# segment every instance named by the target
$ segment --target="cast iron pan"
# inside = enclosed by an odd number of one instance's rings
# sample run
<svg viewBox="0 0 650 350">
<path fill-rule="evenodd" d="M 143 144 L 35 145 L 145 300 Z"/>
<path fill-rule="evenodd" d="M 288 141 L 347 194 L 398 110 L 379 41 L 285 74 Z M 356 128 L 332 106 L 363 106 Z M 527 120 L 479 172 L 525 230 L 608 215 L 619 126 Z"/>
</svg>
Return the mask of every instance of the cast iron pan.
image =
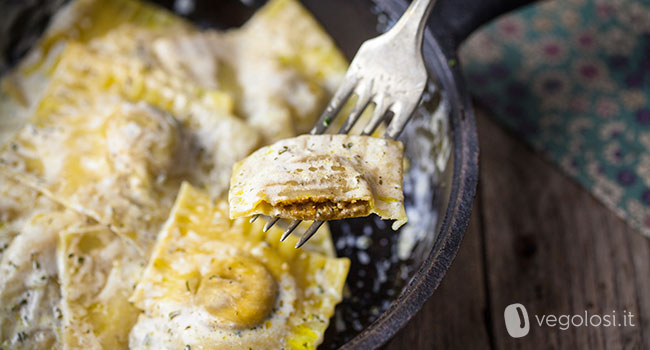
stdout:
<svg viewBox="0 0 650 350">
<path fill-rule="evenodd" d="M 470 99 L 465 87 L 457 57 L 457 47 L 477 27 L 498 15 L 525 4 L 531 0 L 438 0 L 432 12 L 425 38 L 423 50 L 431 81 L 425 101 L 402 135 L 410 165 L 405 177 L 406 204 L 410 222 L 398 234 L 382 221 L 370 218 L 330 222 L 338 255 L 350 257 L 352 264 L 347 283 L 347 298 L 339 305 L 321 349 L 370 349 L 380 347 L 417 312 L 439 284 L 455 256 L 468 223 L 478 177 L 478 144 Z M 387 29 L 406 9 L 408 2 L 404 0 L 305 0 L 304 4 L 331 35 L 349 59 L 363 41 Z M 0 53 L 0 75 L 11 68 L 35 42 L 53 14 L 66 0 L 0 1 Z M 162 0 L 158 3 L 192 20 L 200 27 L 226 29 L 242 25 L 264 1 L 209 0 L 189 2 L 192 6 L 178 6 L 189 1 Z M 418 237 L 417 244 L 401 258 L 398 253 L 402 231 L 410 231 L 409 235 Z"/>
</svg>

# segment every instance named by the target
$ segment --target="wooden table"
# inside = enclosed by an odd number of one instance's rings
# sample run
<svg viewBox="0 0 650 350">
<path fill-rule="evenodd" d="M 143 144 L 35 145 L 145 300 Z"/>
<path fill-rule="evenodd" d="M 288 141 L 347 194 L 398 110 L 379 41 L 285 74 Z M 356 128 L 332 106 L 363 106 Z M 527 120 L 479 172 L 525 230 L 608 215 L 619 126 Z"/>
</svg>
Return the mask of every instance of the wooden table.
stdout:
<svg viewBox="0 0 650 350">
<path fill-rule="evenodd" d="M 454 349 L 650 349 L 650 240 L 636 232 L 556 167 L 486 117 L 482 111 L 476 111 L 481 149 L 480 181 L 471 221 L 458 255 L 440 286 L 418 314 L 386 346 L 386 350 Z M 572 327 L 566 330 L 537 325 L 533 315 L 584 314 L 586 310 L 591 314 L 632 312 L 634 327 Z M 530 333 L 522 338 L 512 339 L 505 330 L 504 308 L 511 303 L 521 303 L 527 308 L 531 324 Z"/>
</svg>

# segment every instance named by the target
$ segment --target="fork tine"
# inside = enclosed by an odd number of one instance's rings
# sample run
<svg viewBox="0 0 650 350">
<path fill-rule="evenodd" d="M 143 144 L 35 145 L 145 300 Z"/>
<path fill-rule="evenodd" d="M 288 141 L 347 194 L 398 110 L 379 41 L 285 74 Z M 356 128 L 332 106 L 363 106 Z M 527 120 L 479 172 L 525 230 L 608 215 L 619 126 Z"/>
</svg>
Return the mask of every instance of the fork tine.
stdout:
<svg viewBox="0 0 650 350">
<path fill-rule="evenodd" d="M 379 96 L 375 98 L 375 109 L 372 116 L 370 120 L 363 130 L 361 134 L 363 136 L 371 135 L 380 124 L 383 120 L 386 114 L 387 110 L 387 104 L 385 101 L 385 96 Z"/>
<path fill-rule="evenodd" d="M 275 217 L 266 223 L 263 229 L 263 232 L 267 232 L 280 218 L 279 217 Z"/>
<path fill-rule="evenodd" d="M 303 235 L 299 241 L 295 246 L 295 248 L 299 248 L 307 242 L 317 231 L 324 222 L 325 221 L 314 221 L 312 224 Z"/>
<path fill-rule="evenodd" d="M 418 104 L 412 104 L 412 108 L 404 108 L 402 105 L 396 104 L 391 106 L 391 110 L 394 114 L 392 119 L 385 132 L 385 137 L 391 139 L 396 139 L 400 135 L 408 121 L 410 120 L 414 113 L 414 111 Z"/>
<path fill-rule="evenodd" d="M 280 241 L 284 241 L 299 225 L 302 221 L 300 220 L 293 220 L 289 227 L 286 230 L 283 234 L 280 239 Z"/>
<path fill-rule="evenodd" d="M 259 214 L 252 216 L 250 220 L 249 219 L 249 223 L 252 223 L 259 218 L 260 214 Z"/>
<path fill-rule="evenodd" d="M 345 134 L 349 132 L 360 117 L 364 111 L 370 103 L 372 95 L 370 94 L 371 86 L 365 83 L 361 89 L 357 90 L 358 99 L 353 109 L 346 120 L 344 124 L 337 133 L 341 134 Z"/>
<path fill-rule="evenodd" d="M 370 86 L 365 86 L 358 94 L 358 99 L 354 108 L 342 126 L 338 133 L 343 134 L 348 133 L 352 128 L 369 104 L 371 99 L 370 90 Z M 307 230 L 296 245 L 295 248 L 299 248 L 307 242 L 317 231 L 324 222 L 325 221 L 315 221 Z M 301 220 L 294 220 L 289 227 L 283 234 L 280 241 L 284 241 L 296 228 L 300 224 Z M 316 126 L 312 132 L 322 123 L 317 123 Z"/>
<path fill-rule="evenodd" d="M 322 134 L 336 117 L 345 104 L 345 103 L 353 93 L 356 81 L 346 76 L 330 101 L 328 105 L 316 124 L 310 132 L 311 135 Z"/>
</svg>

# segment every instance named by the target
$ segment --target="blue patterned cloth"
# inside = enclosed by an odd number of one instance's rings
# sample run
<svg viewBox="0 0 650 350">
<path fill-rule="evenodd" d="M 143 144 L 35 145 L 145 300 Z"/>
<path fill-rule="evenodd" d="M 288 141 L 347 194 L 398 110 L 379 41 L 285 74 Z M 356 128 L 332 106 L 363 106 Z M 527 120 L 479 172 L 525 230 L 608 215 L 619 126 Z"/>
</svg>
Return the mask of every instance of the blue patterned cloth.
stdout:
<svg viewBox="0 0 650 350">
<path fill-rule="evenodd" d="M 498 19 L 471 37 L 461 49 L 461 57 L 470 90 L 478 101 L 489 109 L 494 117 L 556 163 L 604 203 L 646 235 L 650 235 L 650 0 L 562 0 L 539 3 Z"/>
</svg>

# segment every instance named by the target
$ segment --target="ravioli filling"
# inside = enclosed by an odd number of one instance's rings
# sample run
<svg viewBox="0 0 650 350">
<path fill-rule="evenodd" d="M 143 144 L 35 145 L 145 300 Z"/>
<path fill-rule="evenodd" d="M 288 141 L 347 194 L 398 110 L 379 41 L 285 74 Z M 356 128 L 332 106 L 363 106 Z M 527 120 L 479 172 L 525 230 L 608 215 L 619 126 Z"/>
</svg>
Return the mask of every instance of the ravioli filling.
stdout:
<svg viewBox="0 0 650 350">
<path fill-rule="evenodd" d="M 366 216 L 370 214 L 371 206 L 371 202 L 367 200 L 350 200 L 336 201 L 332 199 L 304 198 L 306 199 L 291 201 L 280 201 L 275 206 L 279 217 L 288 217 L 303 220 L 331 220 L 348 217 L 355 217 Z"/>
</svg>

